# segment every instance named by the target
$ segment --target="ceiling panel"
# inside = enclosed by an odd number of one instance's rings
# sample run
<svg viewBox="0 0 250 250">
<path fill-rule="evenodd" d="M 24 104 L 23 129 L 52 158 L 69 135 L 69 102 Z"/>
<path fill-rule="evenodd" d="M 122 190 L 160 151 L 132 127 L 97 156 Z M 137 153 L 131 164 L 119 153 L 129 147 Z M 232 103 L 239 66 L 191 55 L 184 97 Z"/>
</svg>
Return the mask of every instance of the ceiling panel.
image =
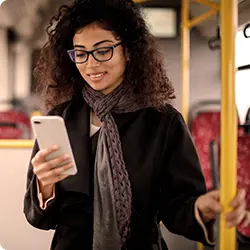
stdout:
<svg viewBox="0 0 250 250">
<path fill-rule="evenodd" d="M 148 0 L 150 1 L 146 1 L 140 5 L 150 7 L 152 6 L 155 7 L 164 7 L 179 8 L 181 5 L 181 0 Z"/>
<path fill-rule="evenodd" d="M 49 16 L 54 12 L 55 8 L 64 3 L 68 0 L 7 0 L 0 6 L 0 26 L 9 27 L 15 27 L 21 37 L 28 38 L 37 37 L 41 31 L 47 21 Z M 208 38 L 216 34 L 216 29 L 217 21 L 215 15 L 208 20 L 196 27 L 204 37 Z M 181 4 L 181 0 L 149 0 L 142 4 L 142 6 L 153 7 L 167 7 L 180 8 Z M 238 0 L 239 4 L 239 23 L 240 25 L 244 23 L 249 20 L 250 12 L 250 0 Z M 191 17 L 195 17 L 203 13 L 209 9 L 203 5 L 192 3 L 191 6 L 190 13 Z"/>
<path fill-rule="evenodd" d="M 220 19 L 215 15 L 203 22 L 199 25 L 196 27 L 200 32 L 202 36 L 209 39 L 210 38 L 215 36 L 216 34 L 216 28 L 220 23 Z M 238 14 L 239 20 L 239 26 L 243 25 L 248 21 L 250 21 L 250 0 L 238 0 L 238 8 L 239 16 Z M 196 17 L 209 10 L 209 8 L 203 5 L 198 4 L 196 3 L 192 3 L 191 6 L 190 13 L 191 17 Z M 218 0 L 214 1 L 212 2 L 221 2 Z"/>
</svg>

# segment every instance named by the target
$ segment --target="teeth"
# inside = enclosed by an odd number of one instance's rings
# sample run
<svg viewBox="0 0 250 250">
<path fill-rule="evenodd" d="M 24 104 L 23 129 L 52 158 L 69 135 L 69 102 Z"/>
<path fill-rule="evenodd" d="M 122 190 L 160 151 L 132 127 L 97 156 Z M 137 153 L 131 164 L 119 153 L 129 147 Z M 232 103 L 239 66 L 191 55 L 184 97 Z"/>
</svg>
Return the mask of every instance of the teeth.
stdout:
<svg viewBox="0 0 250 250">
<path fill-rule="evenodd" d="M 100 77 L 104 75 L 104 73 L 99 73 L 101 74 L 91 75 L 90 76 L 90 77 L 95 78 L 96 78 Z"/>
</svg>

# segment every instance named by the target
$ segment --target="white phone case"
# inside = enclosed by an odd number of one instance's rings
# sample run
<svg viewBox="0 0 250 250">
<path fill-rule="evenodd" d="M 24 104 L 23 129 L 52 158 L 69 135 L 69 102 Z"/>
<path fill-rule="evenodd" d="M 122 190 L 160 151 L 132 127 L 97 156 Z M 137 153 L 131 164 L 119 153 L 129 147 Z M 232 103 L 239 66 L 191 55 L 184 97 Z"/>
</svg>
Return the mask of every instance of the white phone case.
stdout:
<svg viewBox="0 0 250 250">
<path fill-rule="evenodd" d="M 77 173 L 77 168 L 71 147 L 71 146 L 66 128 L 63 118 L 59 116 L 32 116 L 31 121 L 32 127 L 40 149 L 44 149 L 50 147 L 54 145 L 58 145 L 59 149 L 48 156 L 45 160 L 50 160 L 69 153 L 71 159 L 69 160 L 73 162 L 73 167 L 69 170 L 65 172 L 65 174 L 74 175 Z M 67 163 L 67 160 L 60 165 L 58 167 Z"/>
</svg>

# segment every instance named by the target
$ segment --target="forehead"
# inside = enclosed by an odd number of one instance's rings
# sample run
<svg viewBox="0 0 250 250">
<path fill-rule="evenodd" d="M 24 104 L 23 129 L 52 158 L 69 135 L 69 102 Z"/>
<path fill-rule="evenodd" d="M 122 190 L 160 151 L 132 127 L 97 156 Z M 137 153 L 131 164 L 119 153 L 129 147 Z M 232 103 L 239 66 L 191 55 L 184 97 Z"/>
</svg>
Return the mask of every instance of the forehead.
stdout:
<svg viewBox="0 0 250 250">
<path fill-rule="evenodd" d="M 77 31 L 73 38 L 73 43 L 75 44 L 79 44 L 87 46 L 90 46 L 100 41 L 105 40 L 117 41 L 112 31 L 106 30 L 100 27 L 96 24 L 91 24 Z"/>
</svg>

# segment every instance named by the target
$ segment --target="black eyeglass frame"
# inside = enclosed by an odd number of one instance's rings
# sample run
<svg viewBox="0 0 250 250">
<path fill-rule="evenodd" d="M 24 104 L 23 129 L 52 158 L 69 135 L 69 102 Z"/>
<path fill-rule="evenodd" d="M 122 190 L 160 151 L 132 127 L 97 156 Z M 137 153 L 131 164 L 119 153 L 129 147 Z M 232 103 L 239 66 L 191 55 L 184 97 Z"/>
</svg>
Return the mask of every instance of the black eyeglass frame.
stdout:
<svg viewBox="0 0 250 250">
<path fill-rule="evenodd" d="M 114 49 L 122 44 L 122 42 L 120 42 L 112 46 L 106 46 L 94 49 L 95 50 L 88 51 L 81 49 L 75 49 L 67 50 L 67 52 L 70 58 L 74 63 L 78 64 L 82 64 L 87 62 L 89 58 L 89 55 L 93 55 L 92 56 L 96 61 L 100 62 L 104 62 L 108 61 L 112 59 L 114 53 Z M 102 50 L 100 49 L 111 49 L 111 55 L 109 59 L 101 60 L 97 59 L 94 55 L 94 52 L 98 50 Z M 86 60 L 83 62 L 77 62 L 72 58 L 71 53 L 75 51 L 81 51 L 86 53 L 87 55 Z"/>
</svg>

